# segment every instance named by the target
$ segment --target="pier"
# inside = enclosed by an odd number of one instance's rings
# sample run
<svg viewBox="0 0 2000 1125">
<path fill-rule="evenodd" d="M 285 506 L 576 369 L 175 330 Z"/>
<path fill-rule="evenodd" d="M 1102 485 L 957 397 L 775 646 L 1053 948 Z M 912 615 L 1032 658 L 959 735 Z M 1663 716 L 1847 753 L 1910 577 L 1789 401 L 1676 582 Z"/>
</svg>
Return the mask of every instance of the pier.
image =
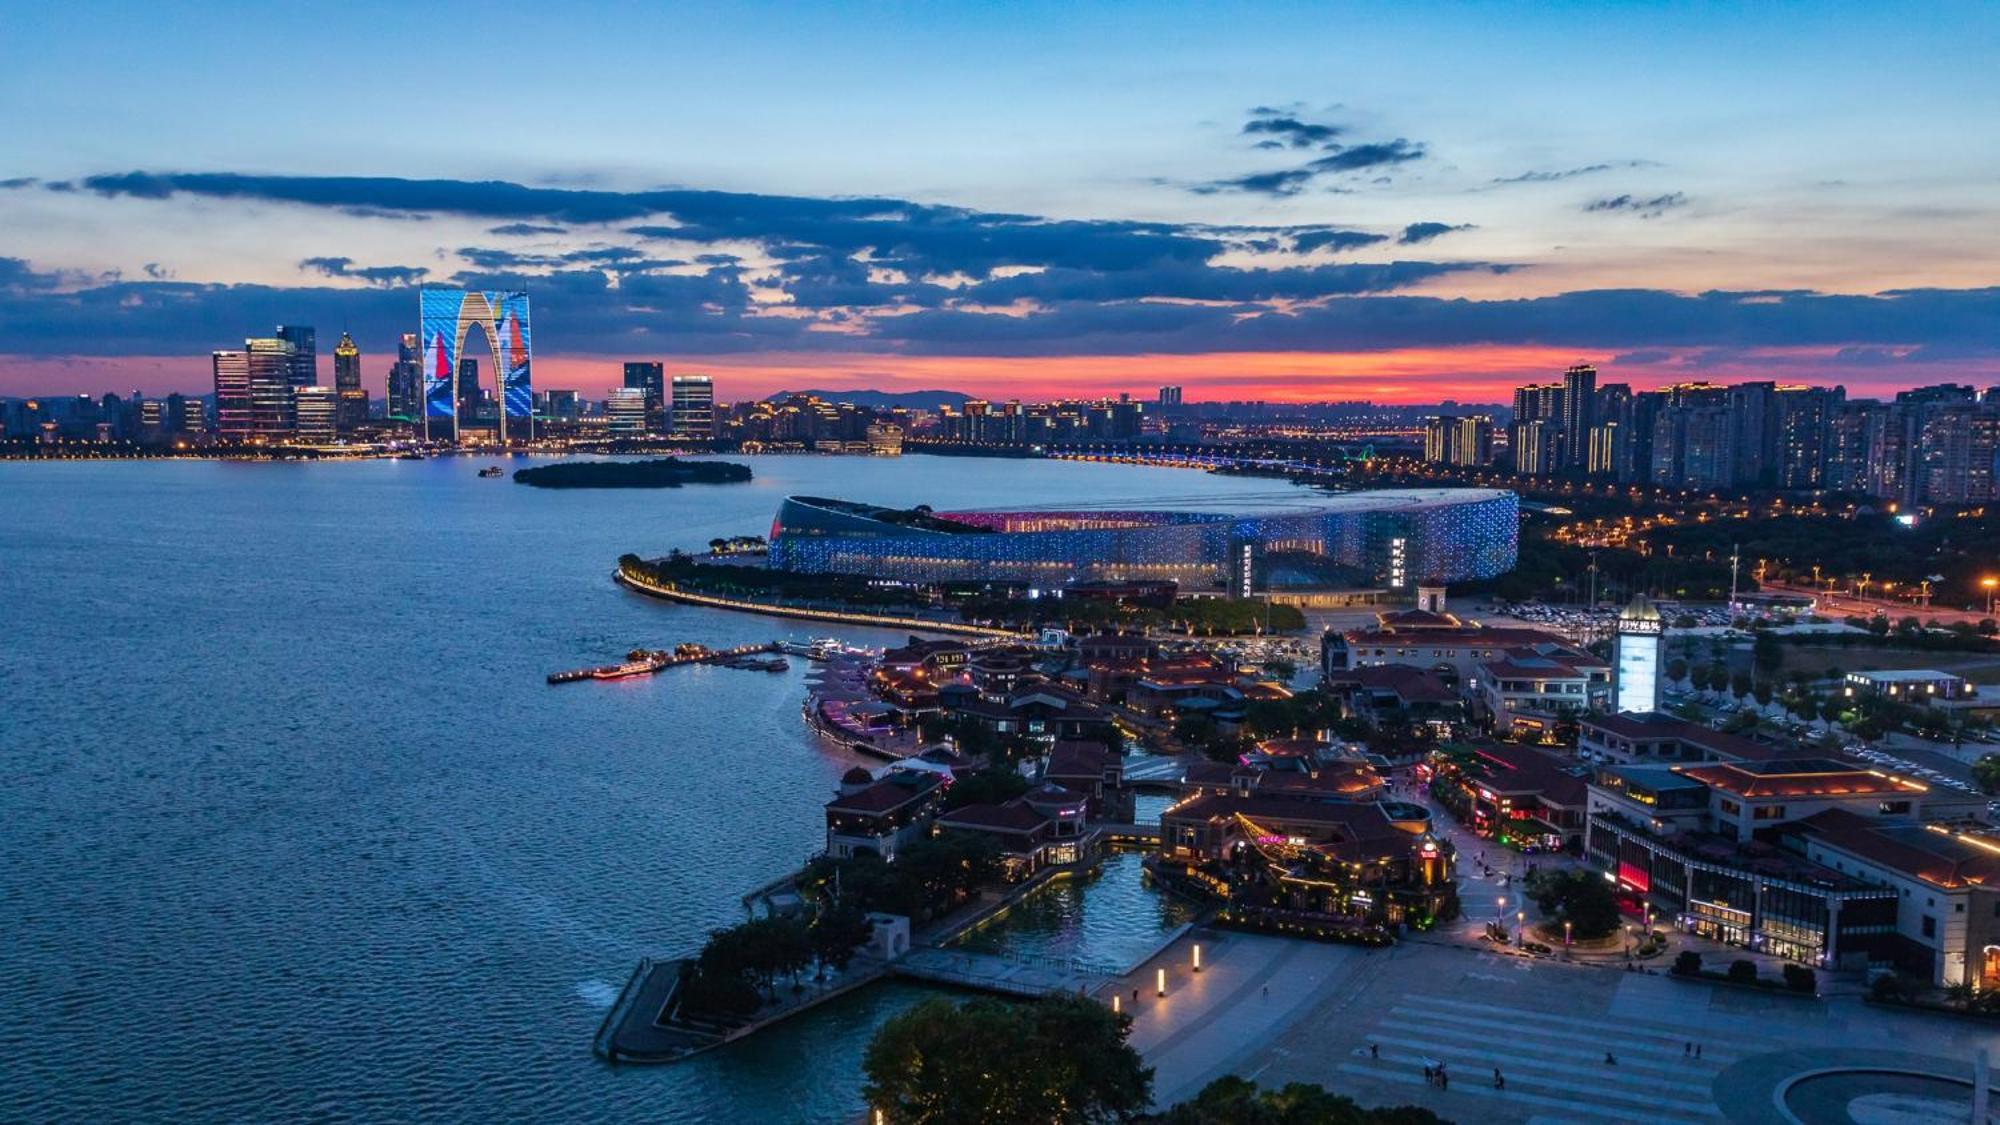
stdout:
<svg viewBox="0 0 2000 1125">
<path fill-rule="evenodd" d="M 634 650 L 626 662 L 557 672 L 548 675 L 547 682 L 552 685 L 590 680 L 608 680 L 655 674 L 669 668 L 700 664 L 707 664 L 770 672 L 784 671 L 788 665 L 781 654 L 786 650 L 779 642 L 774 641 L 759 645 L 747 645 L 718 650 L 692 644 L 679 645 L 674 652 Z"/>
</svg>

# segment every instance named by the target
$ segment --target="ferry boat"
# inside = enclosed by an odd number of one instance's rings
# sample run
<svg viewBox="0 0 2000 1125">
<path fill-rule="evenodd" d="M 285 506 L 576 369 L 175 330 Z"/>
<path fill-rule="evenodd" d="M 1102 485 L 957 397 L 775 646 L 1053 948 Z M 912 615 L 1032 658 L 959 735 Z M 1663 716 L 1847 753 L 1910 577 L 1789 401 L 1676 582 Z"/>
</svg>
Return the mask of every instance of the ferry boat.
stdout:
<svg viewBox="0 0 2000 1125">
<path fill-rule="evenodd" d="M 504 476 L 504 469 L 496 465 L 486 467 L 478 470 L 477 476 L 481 478 L 496 478 Z"/>
<path fill-rule="evenodd" d="M 590 674 L 593 679 L 608 680 L 653 673 L 659 669 L 659 662 L 649 659 L 645 660 L 630 661 L 620 664 L 592 668 Z"/>
</svg>

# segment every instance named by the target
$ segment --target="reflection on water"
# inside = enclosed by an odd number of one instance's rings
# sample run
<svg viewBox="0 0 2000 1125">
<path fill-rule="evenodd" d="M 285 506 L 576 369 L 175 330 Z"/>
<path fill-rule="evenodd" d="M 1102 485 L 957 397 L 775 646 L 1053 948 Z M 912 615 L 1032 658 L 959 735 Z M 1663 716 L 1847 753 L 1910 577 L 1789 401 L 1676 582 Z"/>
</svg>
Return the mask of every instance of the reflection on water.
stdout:
<svg viewBox="0 0 2000 1125">
<path fill-rule="evenodd" d="M 1134 823 L 1140 825 L 1157 825 L 1160 821 L 1161 813 L 1179 798 L 1171 795 L 1152 793 L 1140 793 L 1135 795 Z"/>
<path fill-rule="evenodd" d="M 1037 890 L 1001 917 L 955 943 L 965 948 L 1002 954 L 1084 959 L 1126 965 L 1152 951 L 1166 932 L 1189 920 L 1195 912 L 1191 904 L 1154 887 L 1142 868 L 1142 853 L 1117 850 L 1106 857 L 1097 875 L 1060 880 Z"/>
</svg>

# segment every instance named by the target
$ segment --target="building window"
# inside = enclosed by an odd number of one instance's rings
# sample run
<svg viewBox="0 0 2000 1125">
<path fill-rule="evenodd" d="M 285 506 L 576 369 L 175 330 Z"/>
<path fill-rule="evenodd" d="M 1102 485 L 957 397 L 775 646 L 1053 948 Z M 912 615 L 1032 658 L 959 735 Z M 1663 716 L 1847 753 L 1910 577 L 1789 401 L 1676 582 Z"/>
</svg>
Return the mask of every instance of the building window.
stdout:
<svg viewBox="0 0 2000 1125">
<path fill-rule="evenodd" d="M 1927 915 L 1922 917 L 1921 922 L 1921 932 L 1923 937 L 1932 938 L 1936 937 L 1936 919 Z"/>
<path fill-rule="evenodd" d="M 1781 820 L 1784 816 L 1786 806 L 1765 806 L 1754 809 L 1754 820 Z"/>
<path fill-rule="evenodd" d="M 1879 812 L 1883 815 L 1890 815 L 1907 814 L 1911 808 L 1911 801 L 1885 801 L 1880 803 Z"/>
</svg>

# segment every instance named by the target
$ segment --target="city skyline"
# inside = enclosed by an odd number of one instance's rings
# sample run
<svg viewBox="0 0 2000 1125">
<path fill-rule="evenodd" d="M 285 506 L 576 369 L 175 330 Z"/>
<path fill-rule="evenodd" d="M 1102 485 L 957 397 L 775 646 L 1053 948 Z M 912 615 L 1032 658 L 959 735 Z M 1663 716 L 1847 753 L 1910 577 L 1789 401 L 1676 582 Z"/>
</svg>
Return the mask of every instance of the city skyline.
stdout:
<svg viewBox="0 0 2000 1125">
<path fill-rule="evenodd" d="M 202 387 L 210 352 L 262 324 L 302 322 L 351 331 L 365 356 L 392 352 L 419 284 L 529 290 L 541 307 L 537 383 L 587 389 L 615 386 L 619 362 L 640 358 L 713 375 L 751 396 L 794 387 L 946 388 L 991 398 L 1081 397 L 1185 384 L 1189 399 L 1499 401 L 1512 386 L 1582 362 L 1638 390 L 1697 378 L 1842 384 L 1857 398 L 1945 380 L 1989 384 L 1996 369 L 1995 125 L 1966 108 L 1992 99 L 1995 79 L 1973 59 L 1996 22 L 1990 8 L 1840 7 L 1813 21 L 1749 12 L 1482 10 L 1442 22 L 1426 11 L 1269 9 L 1238 20 L 1178 7 L 1147 21 L 1115 8 L 1018 22 L 957 6 L 901 14 L 893 36 L 870 36 L 869 22 L 745 7 L 688 15 L 604 6 L 563 22 L 507 9 L 587 67 L 508 75 L 509 131 L 533 141 L 530 159 L 410 114 L 393 59 L 353 48 L 358 31 L 297 15 L 207 9 L 152 39 L 98 35 L 86 7 L 28 15 L 0 95 L 57 107 L 25 117 L 0 193 L 0 394 Z M 257 36 L 285 37 L 285 68 L 346 68 L 342 99 L 278 81 L 267 99 L 224 98 L 217 83 L 250 81 L 281 62 L 245 48 Z M 1322 54 L 1249 63 L 1279 22 L 1324 41 Z M 470 89 L 492 80 L 471 58 L 443 58 L 436 80 Z M 843 92 L 836 119 L 809 92 L 837 80 Z M 456 24 L 441 12 L 394 17 L 439 32 Z M 101 65 L 138 50 L 148 66 Z"/>
</svg>

